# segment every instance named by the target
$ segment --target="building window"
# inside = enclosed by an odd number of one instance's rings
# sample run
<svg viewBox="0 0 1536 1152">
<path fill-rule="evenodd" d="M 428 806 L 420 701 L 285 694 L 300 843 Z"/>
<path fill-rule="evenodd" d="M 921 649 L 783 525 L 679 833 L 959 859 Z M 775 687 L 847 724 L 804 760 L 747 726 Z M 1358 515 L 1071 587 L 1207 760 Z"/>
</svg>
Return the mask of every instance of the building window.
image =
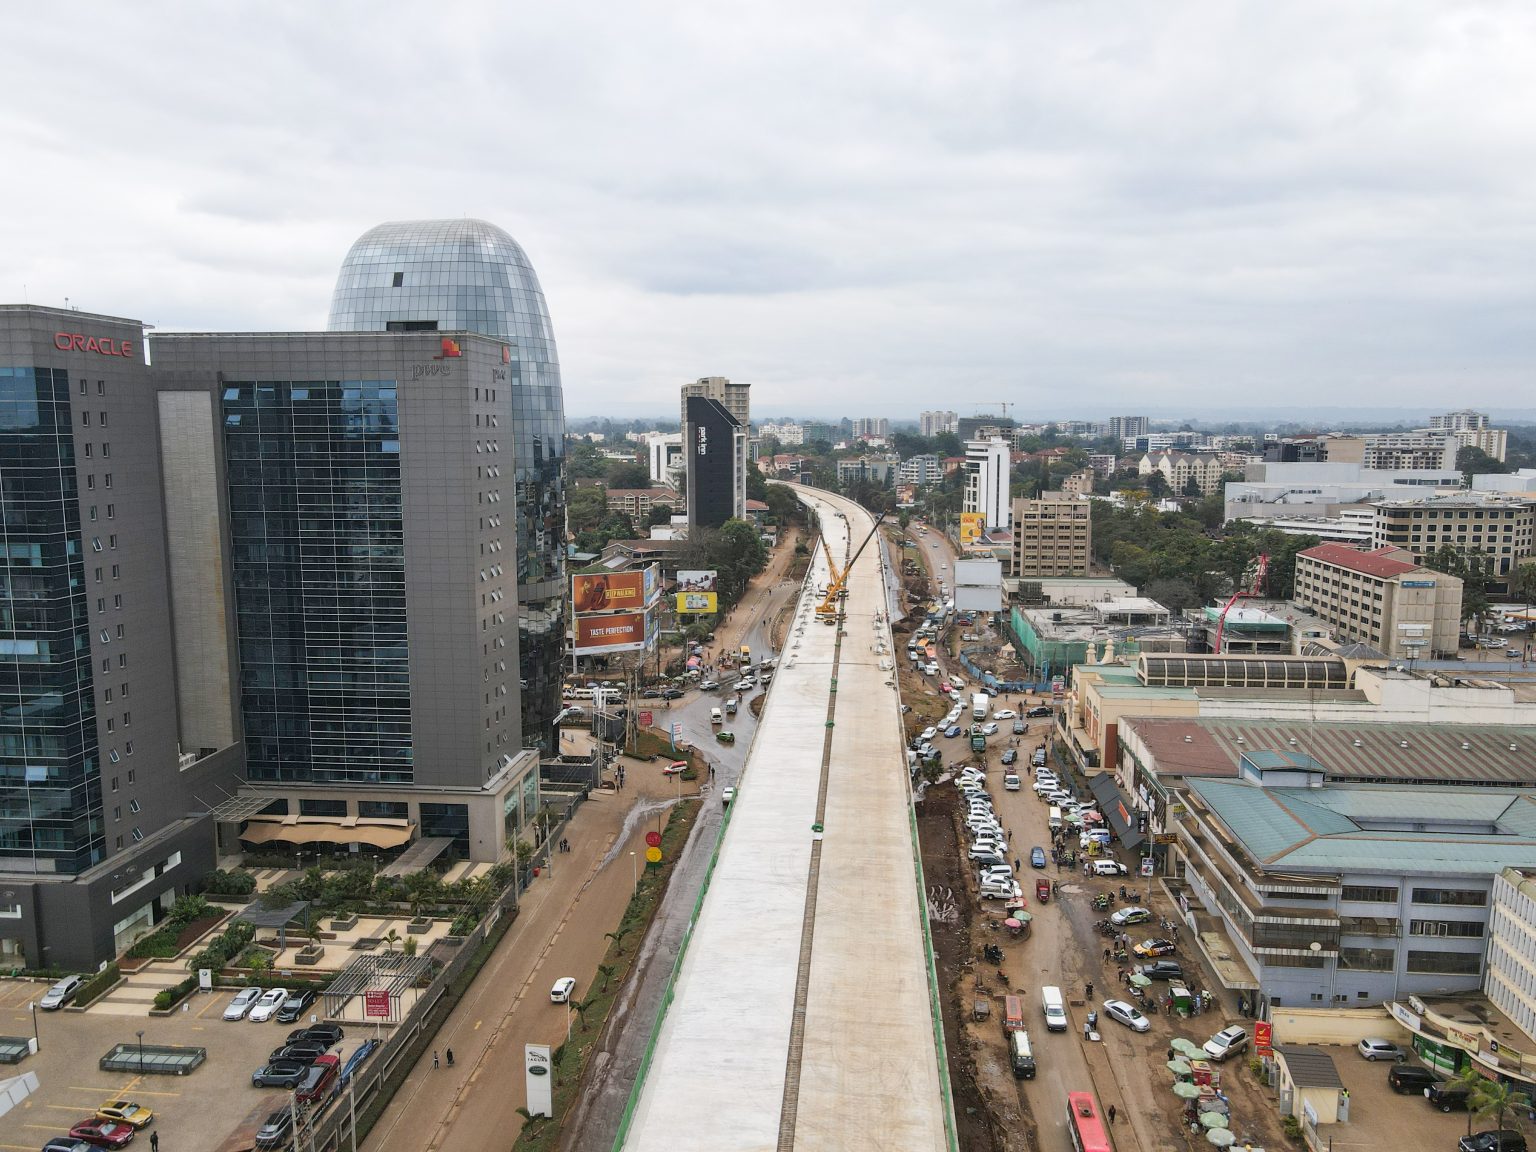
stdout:
<svg viewBox="0 0 1536 1152">
<path fill-rule="evenodd" d="M 299 814 L 303 816 L 343 818 L 347 816 L 347 802 L 343 800 L 315 799 L 300 799 Z"/>
<path fill-rule="evenodd" d="M 1479 921 L 1441 921 L 1416 919 L 1410 921 L 1409 935 L 1414 936 L 1431 936 L 1457 938 L 1482 938 L 1485 934 L 1485 924 Z"/>
<path fill-rule="evenodd" d="M 134 749 L 133 742 L 131 740 L 126 742 L 125 749 L 125 755 L 132 756 Z M 133 782 L 134 773 L 131 769 L 128 774 L 130 783 Z"/>
<path fill-rule="evenodd" d="M 116 580 L 120 578 L 120 566 L 114 563 L 111 567 L 111 574 L 113 579 Z"/>
<path fill-rule="evenodd" d="M 1341 947 L 1338 964 L 1340 968 L 1362 971 L 1383 972 L 1394 971 L 1396 948 L 1363 948 Z"/>
<path fill-rule="evenodd" d="M 143 834 L 141 829 L 136 827 L 132 829 L 132 838 L 135 842 L 139 842 L 143 840 Z"/>
<path fill-rule="evenodd" d="M 1476 975 L 1482 971 L 1480 952 L 1452 952 L 1409 949 L 1407 953 L 1407 969 L 1410 973 Z"/>
<path fill-rule="evenodd" d="M 1487 903 L 1487 892 L 1478 890 L 1423 888 L 1413 888 L 1412 893 L 1412 902 L 1418 904 L 1470 907 L 1485 907 Z"/>
<path fill-rule="evenodd" d="M 142 810 L 139 802 L 135 799 L 130 800 L 129 808 L 131 813 L 137 814 Z"/>
<path fill-rule="evenodd" d="M 1399 888 L 1391 886 L 1343 885 L 1340 896 L 1340 900 L 1376 903 L 1397 903 L 1399 899 Z"/>
</svg>

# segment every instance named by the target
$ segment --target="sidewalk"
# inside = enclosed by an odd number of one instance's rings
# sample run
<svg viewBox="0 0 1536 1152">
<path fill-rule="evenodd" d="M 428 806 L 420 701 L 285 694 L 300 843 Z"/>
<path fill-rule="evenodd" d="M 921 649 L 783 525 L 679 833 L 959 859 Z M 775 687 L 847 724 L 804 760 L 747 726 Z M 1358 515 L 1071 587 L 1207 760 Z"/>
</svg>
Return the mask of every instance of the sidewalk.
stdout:
<svg viewBox="0 0 1536 1152">
<path fill-rule="evenodd" d="M 494 1132 L 499 1146 L 507 1146 L 523 1124 L 516 1110 L 524 1105 L 524 1043 L 563 1044 L 574 1015 L 567 1007 L 549 1002 L 549 988 L 558 977 L 573 976 L 577 981 L 576 999 L 586 996 L 608 944 L 604 934 L 617 924 L 633 892 L 633 852 L 644 853 L 643 833 L 654 825 L 648 813 L 669 807 L 675 788 L 656 765 L 626 759 L 626 787 L 622 792 L 596 791 L 580 806 L 565 833 L 572 850 L 554 855 L 552 869 L 541 874 L 523 894 L 519 916 L 466 994 L 439 1030 L 434 1046 L 437 1053 L 454 1052 L 455 1066 L 434 1068 L 431 1049 L 411 1073 L 363 1145 L 370 1150 L 481 1147 Z"/>
</svg>

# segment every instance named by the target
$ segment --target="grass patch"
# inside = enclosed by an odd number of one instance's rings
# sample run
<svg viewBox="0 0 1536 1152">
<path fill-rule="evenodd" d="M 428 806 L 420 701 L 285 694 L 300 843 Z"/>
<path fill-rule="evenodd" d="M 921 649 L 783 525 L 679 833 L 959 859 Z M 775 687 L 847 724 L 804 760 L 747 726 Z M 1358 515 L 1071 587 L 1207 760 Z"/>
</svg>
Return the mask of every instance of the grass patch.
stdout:
<svg viewBox="0 0 1536 1152">
<path fill-rule="evenodd" d="M 611 942 L 573 1023 L 570 1042 L 557 1049 L 553 1054 L 555 1082 L 553 1097 L 555 1118 L 526 1122 L 516 1147 L 542 1152 L 553 1152 L 560 1144 L 563 1125 L 578 1095 L 588 1055 L 599 1039 L 613 1005 L 630 974 L 637 953 L 665 893 L 673 866 L 695 824 L 702 802 L 693 798 L 674 808 L 662 833 L 663 864 L 647 868 L 615 931 L 608 934 Z"/>
</svg>

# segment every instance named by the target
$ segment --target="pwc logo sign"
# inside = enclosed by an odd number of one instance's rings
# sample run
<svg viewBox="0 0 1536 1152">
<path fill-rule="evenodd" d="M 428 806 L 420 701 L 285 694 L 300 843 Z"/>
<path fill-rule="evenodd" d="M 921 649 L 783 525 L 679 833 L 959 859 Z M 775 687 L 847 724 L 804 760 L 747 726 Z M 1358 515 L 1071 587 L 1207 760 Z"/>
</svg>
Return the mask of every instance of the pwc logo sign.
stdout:
<svg viewBox="0 0 1536 1152">
<path fill-rule="evenodd" d="M 127 340 L 116 340 L 112 338 L 90 336 L 79 333 L 56 332 L 54 337 L 55 347 L 61 351 L 82 351 L 107 356 L 131 358 L 134 354 L 134 342 Z"/>
</svg>

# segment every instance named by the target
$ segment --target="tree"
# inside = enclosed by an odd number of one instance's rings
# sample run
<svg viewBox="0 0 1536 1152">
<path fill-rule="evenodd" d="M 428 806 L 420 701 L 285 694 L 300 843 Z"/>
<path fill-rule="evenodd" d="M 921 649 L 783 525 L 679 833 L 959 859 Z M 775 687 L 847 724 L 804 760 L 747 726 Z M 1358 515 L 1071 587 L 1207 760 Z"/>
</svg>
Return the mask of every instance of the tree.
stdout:
<svg viewBox="0 0 1536 1152">
<path fill-rule="evenodd" d="M 1145 486 L 1154 499 L 1162 499 L 1168 496 L 1170 489 L 1167 479 L 1160 471 L 1155 470 L 1144 477 Z"/>
<path fill-rule="evenodd" d="M 650 487 L 651 478 L 648 469 L 638 463 L 622 462 L 610 462 L 606 477 L 607 487 L 617 489 L 641 489 Z"/>
<path fill-rule="evenodd" d="M 601 486 L 576 487 L 568 492 L 567 503 L 567 520 L 570 531 L 577 535 L 595 529 L 607 513 L 606 492 Z"/>
<path fill-rule="evenodd" d="M 580 1022 L 580 1030 L 585 1033 L 588 1029 L 587 1013 L 597 1006 L 597 995 L 592 995 L 583 1000 L 571 1000 L 570 1004 L 577 1012 Z"/>
<path fill-rule="evenodd" d="M 663 503 L 656 503 L 651 505 L 647 518 L 647 527 L 651 526 L 668 524 L 674 513 L 673 507 Z"/>
<path fill-rule="evenodd" d="M 616 965 L 601 964 L 597 966 L 597 971 L 602 980 L 601 992 L 607 992 L 610 981 L 616 970 Z"/>
<path fill-rule="evenodd" d="M 1530 1093 L 1513 1089 L 1507 1084 L 1483 1075 L 1475 1065 L 1469 1065 L 1451 1083 L 1469 1089 L 1468 1106 L 1468 1134 L 1471 1134 L 1473 1117 L 1486 1121 L 1492 1119 L 1496 1128 L 1507 1128 L 1506 1117 L 1513 1118 L 1523 1112 L 1529 1112 L 1532 1106 Z"/>
<path fill-rule="evenodd" d="M 1456 468 L 1464 474 L 1469 487 L 1473 475 L 1503 473 L 1508 470 L 1507 465 L 1490 456 L 1481 449 L 1474 446 L 1466 446 L 1459 449 L 1456 455 Z"/>
<path fill-rule="evenodd" d="M 623 943 L 624 937 L 628 934 L 631 929 L 627 927 L 622 926 L 618 929 L 611 932 L 605 933 L 605 937 L 613 941 L 615 948 L 615 955 L 623 955 Z"/>
<path fill-rule="evenodd" d="M 1441 546 L 1423 562 L 1425 567 L 1459 578 L 1463 581 L 1461 620 L 1480 619 L 1487 613 L 1489 606 L 1486 584 L 1489 578 L 1490 560 L 1484 553 L 1470 551 L 1463 553 L 1450 544 Z"/>
</svg>

